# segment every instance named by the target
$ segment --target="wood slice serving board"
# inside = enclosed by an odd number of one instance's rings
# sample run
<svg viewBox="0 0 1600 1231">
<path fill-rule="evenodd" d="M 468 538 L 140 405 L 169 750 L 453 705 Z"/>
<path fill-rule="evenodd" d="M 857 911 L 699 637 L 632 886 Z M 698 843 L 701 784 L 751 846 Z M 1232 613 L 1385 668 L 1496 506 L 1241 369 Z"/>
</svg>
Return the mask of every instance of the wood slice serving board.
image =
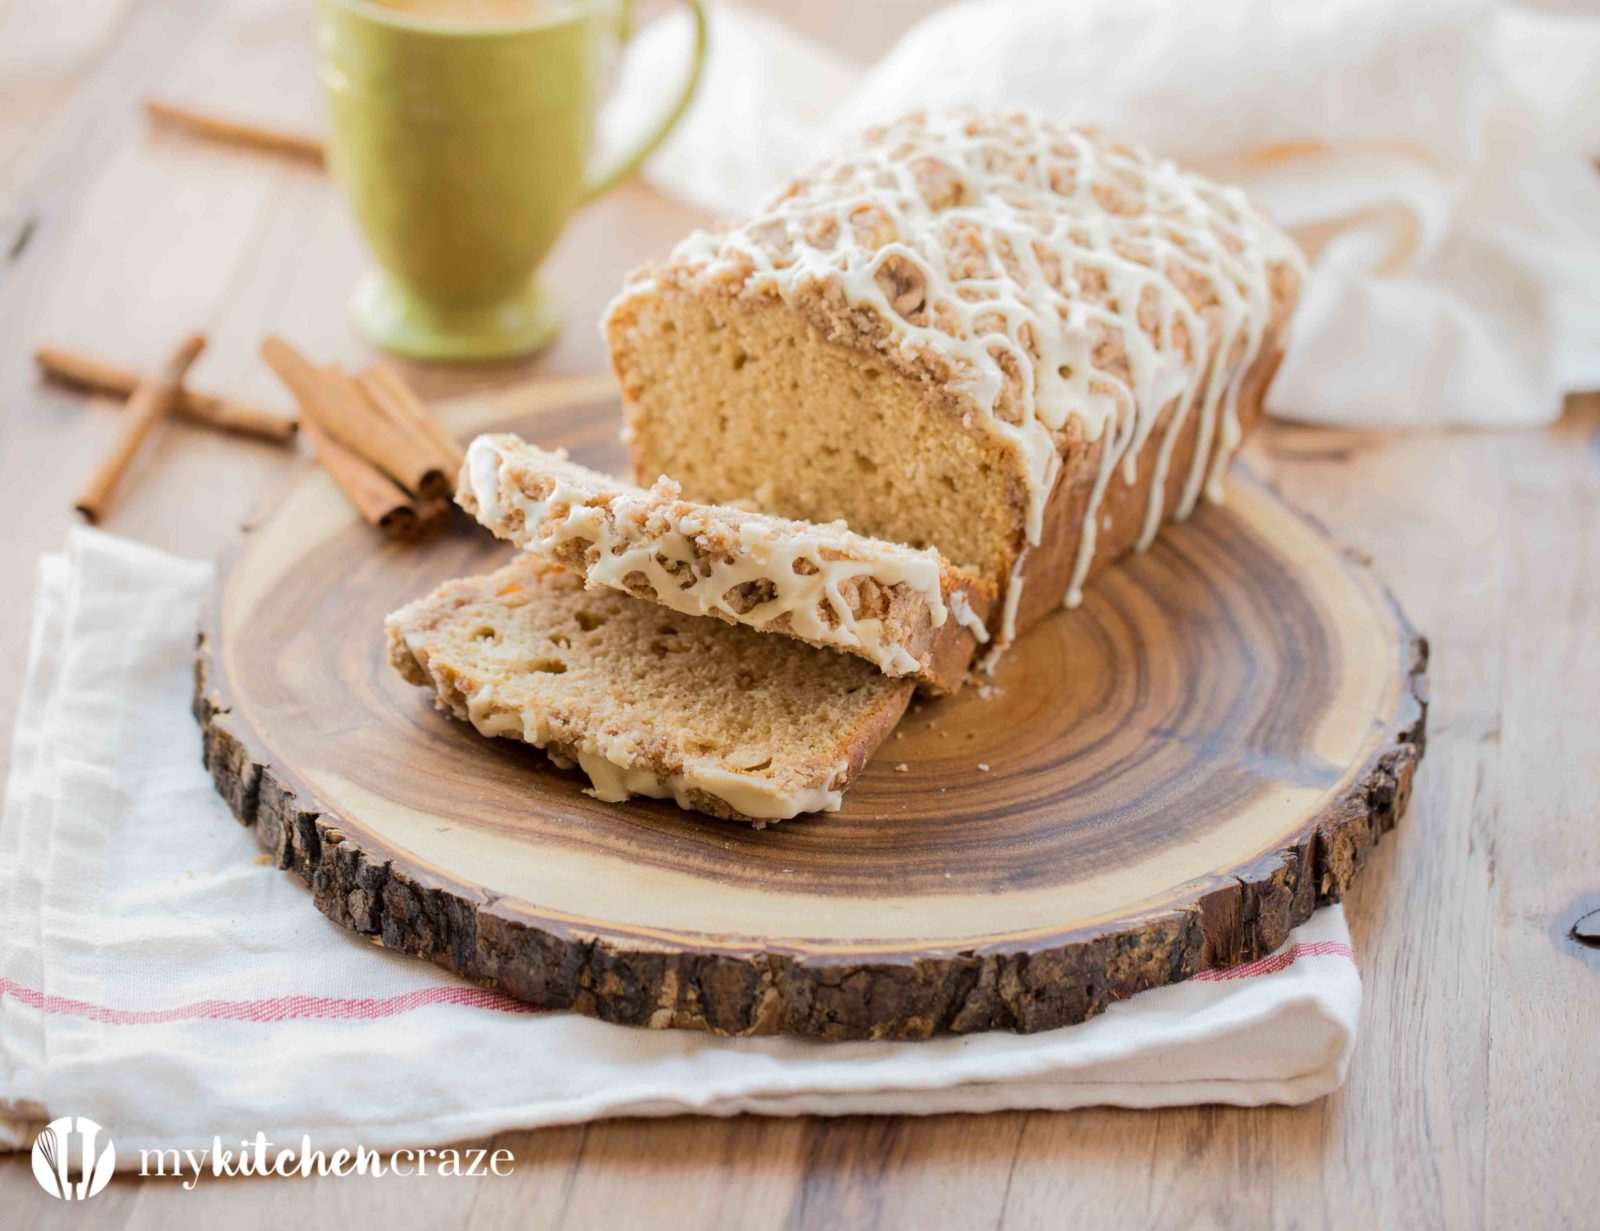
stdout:
<svg viewBox="0 0 1600 1231">
<path fill-rule="evenodd" d="M 487 739 L 440 713 L 386 663 L 382 616 L 448 577 L 489 569 L 512 550 L 464 520 L 424 545 L 392 545 L 356 520 L 326 476 L 310 471 L 227 560 L 199 642 L 196 710 L 215 784 L 280 865 L 306 879 L 322 912 L 359 933 L 530 1001 L 625 1023 L 841 1039 L 991 1030 L 1037 1031 L 1083 1020 L 1120 997 L 1269 952 L 1319 904 L 1339 899 L 1372 846 L 1403 810 L 1423 743 L 1425 647 L 1369 572 L 1256 481 L 1235 475 L 1224 506 L 1206 509 L 1094 584 L 1080 608 L 1051 618 L 1003 659 L 991 690 L 915 707 L 847 794 L 843 809 L 756 829 L 653 802 L 607 805 L 584 795 L 585 780 L 515 741 Z M 459 433 L 511 429 L 602 469 L 622 470 L 618 405 L 591 381 L 552 386 L 543 408 L 491 400 L 456 405 L 447 420 Z"/>
</svg>

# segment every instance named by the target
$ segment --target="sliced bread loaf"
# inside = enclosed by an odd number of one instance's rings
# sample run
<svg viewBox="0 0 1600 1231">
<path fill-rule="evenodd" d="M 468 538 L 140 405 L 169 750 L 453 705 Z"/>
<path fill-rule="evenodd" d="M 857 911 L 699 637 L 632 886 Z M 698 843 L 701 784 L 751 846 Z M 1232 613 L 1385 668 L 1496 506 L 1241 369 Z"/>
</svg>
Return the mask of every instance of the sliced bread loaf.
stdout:
<svg viewBox="0 0 1600 1231">
<path fill-rule="evenodd" d="M 751 501 L 765 512 L 812 520 L 845 519 L 857 532 L 939 550 L 1001 587 L 996 641 L 1009 641 L 1062 605 L 1075 605 L 1091 573 L 1221 491 L 1221 474 L 1261 411 L 1307 268 L 1293 242 L 1240 194 L 1106 135 L 1023 113 L 959 113 L 907 116 L 774 191 L 743 224 L 691 234 L 667 260 L 639 269 L 609 310 L 604 327 L 624 394 L 635 478 L 671 474 L 698 501 Z"/>
<path fill-rule="evenodd" d="M 978 644 L 989 639 L 984 621 L 993 603 L 993 583 L 951 565 L 932 549 L 920 550 L 851 533 L 842 522 L 823 525 L 683 500 L 676 484 L 663 477 L 649 491 L 593 471 L 507 434 L 481 436 L 471 444 L 459 481 L 458 503 L 495 534 L 581 575 L 591 587 L 609 587 L 690 615 L 708 615 L 866 658 L 889 676 L 911 676 L 938 693 L 959 688 Z"/>
<path fill-rule="evenodd" d="M 674 799 L 682 808 L 758 823 L 839 808 L 843 791 L 902 715 L 915 684 L 883 675 L 866 662 L 738 626 L 687 616 L 610 590 L 586 591 L 580 578 L 533 555 L 523 555 L 492 574 L 451 581 L 391 615 L 386 622 L 391 662 L 409 682 L 434 689 L 437 705 L 487 735 L 518 738 L 543 749 L 562 767 L 582 766 L 598 799 L 615 803 L 633 795 Z"/>
</svg>

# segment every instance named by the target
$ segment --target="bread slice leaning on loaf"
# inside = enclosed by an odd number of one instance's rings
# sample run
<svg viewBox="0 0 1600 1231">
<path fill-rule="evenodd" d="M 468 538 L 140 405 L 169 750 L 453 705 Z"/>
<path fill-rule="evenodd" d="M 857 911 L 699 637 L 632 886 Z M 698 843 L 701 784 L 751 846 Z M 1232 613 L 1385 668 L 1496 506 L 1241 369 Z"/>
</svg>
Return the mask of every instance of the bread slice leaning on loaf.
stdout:
<svg viewBox="0 0 1600 1231">
<path fill-rule="evenodd" d="M 470 446 L 459 479 L 457 503 L 496 535 L 582 576 L 591 587 L 609 587 L 690 615 L 707 615 L 859 656 L 891 676 L 912 676 L 934 693 L 959 689 L 978 644 L 988 638 L 984 620 L 994 600 L 992 584 L 952 566 L 932 549 L 919 550 L 854 534 L 841 523 L 821 525 L 681 500 L 677 485 L 663 477 L 648 491 L 611 478 L 506 434 L 479 436 Z"/>
<path fill-rule="evenodd" d="M 862 143 L 777 190 L 741 225 L 690 235 L 665 262 L 637 271 L 607 313 L 605 329 L 625 402 L 635 477 L 671 476 L 694 501 L 745 502 L 782 517 L 848 523 L 857 533 L 938 551 L 975 567 L 1001 590 L 991 628 L 1002 644 L 1079 595 L 1087 577 L 1208 497 L 1220 498 L 1222 472 L 1261 410 L 1305 272 L 1296 246 L 1236 190 L 1216 185 L 1130 145 L 1023 113 L 915 116 L 868 135 Z"/>
<path fill-rule="evenodd" d="M 763 824 L 808 812 L 838 810 L 844 790 L 900 718 L 916 685 L 889 677 L 864 661 L 726 623 L 680 614 L 612 590 L 588 591 L 577 576 L 529 554 L 493 573 L 452 581 L 387 617 L 389 659 L 408 682 L 433 689 L 438 706 L 487 735 L 519 739 L 543 749 L 562 767 L 580 766 L 594 784 L 588 793 L 611 803 L 636 795 L 673 800 L 682 808 Z"/>
</svg>

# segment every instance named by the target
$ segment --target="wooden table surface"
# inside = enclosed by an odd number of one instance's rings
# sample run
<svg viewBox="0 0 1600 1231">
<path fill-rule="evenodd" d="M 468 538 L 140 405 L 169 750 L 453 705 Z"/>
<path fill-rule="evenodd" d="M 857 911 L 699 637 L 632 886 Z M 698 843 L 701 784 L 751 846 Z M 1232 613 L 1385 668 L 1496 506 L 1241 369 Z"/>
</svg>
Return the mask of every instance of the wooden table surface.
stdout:
<svg viewBox="0 0 1600 1231">
<path fill-rule="evenodd" d="M 1409 815 L 1379 850 L 1348 905 L 1367 1001 L 1346 1088 L 1306 1108 L 1013 1113 L 982 1117 L 621 1121 L 501 1136 L 517 1157 L 509 1179 L 211 1181 L 188 1193 L 169 1182 L 121 1178 L 87 1210 L 58 1206 L 33 1184 L 24 1155 L 0 1158 L 0 1224 L 22 1228 L 93 1217 L 94 1225 L 288 1227 L 313 1216 L 403 1226 L 601 1225 L 622 1219 L 688 1226 L 1594 1226 L 1600 1214 L 1600 953 L 1568 935 L 1576 919 L 1600 907 L 1600 398 L 1576 399 L 1556 428 L 1531 434 L 1369 435 L 1270 425 L 1249 444 L 1249 457 L 1347 542 L 1367 552 L 1433 646 L 1430 740 Z M 326 360 L 361 361 L 368 353 L 345 321 L 345 294 L 366 258 L 349 216 L 319 170 L 149 129 L 137 105 L 150 92 L 316 128 L 305 8 L 278 0 L 0 0 L 0 517 L 10 548 L 0 560 L 0 675 L 15 681 L 24 663 L 35 560 L 73 524 L 72 497 L 117 429 L 114 410 L 36 381 L 30 349 L 44 340 L 147 366 L 192 327 L 212 336 L 192 382 L 283 406 L 284 397 L 255 355 L 262 334 L 278 330 Z M 189 556 L 210 557 L 296 464 L 290 454 L 175 423 L 128 476 L 106 528 Z M 629 265 L 664 248 L 697 219 L 685 209 L 633 184 L 576 218 L 546 268 L 571 320 L 557 345 L 533 364 L 410 372 L 431 397 L 602 365 L 595 319 Z M 861 13 L 843 2 L 787 9 L 858 58 L 878 52 L 923 5 L 897 0 Z M 0 748 L 9 748 L 16 695 L 0 689 Z"/>
</svg>

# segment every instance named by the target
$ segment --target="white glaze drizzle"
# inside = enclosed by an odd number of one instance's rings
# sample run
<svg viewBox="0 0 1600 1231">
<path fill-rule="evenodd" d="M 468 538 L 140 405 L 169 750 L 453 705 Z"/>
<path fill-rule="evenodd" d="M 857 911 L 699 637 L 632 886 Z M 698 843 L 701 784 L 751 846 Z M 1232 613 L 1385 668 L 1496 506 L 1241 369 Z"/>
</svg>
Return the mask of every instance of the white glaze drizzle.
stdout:
<svg viewBox="0 0 1600 1231">
<path fill-rule="evenodd" d="M 1271 311 L 1271 270 L 1286 264 L 1303 280 L 1306 266 L 1296 246 L 1235 189 L 1217 186 L 1143 150 L 1026 114 L 914 116 L 873 134 L 859 146 L 782 188 L 736 230 L 693 233 L 673 251 L 673 270 L 716 282 L 742 277 L 743 291 L 775 293 L 794 306 L 807 294 L 835 287 L 852 309 L 869 309 L 888 331 L 881 349 L 915 364 L 944 364 L 977 413 L 969 416 L 1010 443 L 1022 459 L 1028 492 L 1026 541 L 1036 547 L 1072 418 L 1090 443 L 1111 432 L 1101 455 L 1064 603 L 1076 606 L 1095 551 L 1098 509 L 1116 468 L 1132 483 L 1163 409 L 1174 412 L 1156 452 L 1154 481 L 1137 545 L 1145 548 L 1161 524 L 1167 471 L 1178 432 L 1191 414 L 1199 414 L 1197 448 L 1174 515 L 1187 517 L 1202 494 L 1219 500 L 1222 475 L 1240 438 L 1236 399 L 1242 377 L 1259 352 Z M 655 285 L 648 273 L 625 290 L 611 309 Z M 1013 569 L 1003 640 L 1009 640 L 1019 574 Z M 1097 342 L 1108 346 L 1107 362 L 1096 363 Z"/>
<path fill-rule="evenodd" d="M 958 624 L 967 629 L 981 646 L 989 640 L 989 633 L 984 622 L 972 608 L 965 592 L 957 590 L 952 593 L 950 601 L 950 609 Z"/>
<path fill-rule="evenodd" d="M 956 590 L 948 607 L 942 593 L 943 564 L 936 551 L 860 541 L 868 550 L 853 558 L 836 558 L 848 532 L 842 523 L 814 527 L 752 516 L 739 524 L 736 558 L 711 560 L 694 545 L 710 528 L 705 510 L 677 502 L 677 488 L 665 480 L 650 491 L 626 487 L 573 465 L 570 479 L 549 461 L 565 461 L 510 437 L 480 436 L 470 444 L 464 468 L 480 522 L 498 536 L 552 560 L 561 544 L 581 539 L 599 550 L 588 555 L 584 576 L 589 583 L 628 592 L 627 579 L 637 574 L 646 578 L 662 606 L 699 617 L 722 611 L 734 621 L 759 628 L 787 615 L 789 629 L 802 639 L 856 651 L 893 677 L 922 671 L 924 665 L 875 618 L 854 615 L 842 588 L 848 580 L 865 576 L 886 587 L 903 586 L 922 597 L 931 629 L 944 626 L 951 613 L 982 642 L 988 635 L 963 593 Z M 523 461 L 551 478 L 550 490 L 540 499 L 529 495 L 510 471 Z M 730 593 L 748 582 L 768 583 L 773 597 L 741 612 L 729 602 Z M 512 526 L 511 512 L 521 513 L 521 527 Z"/>
<path fill-rule="evenodd" d="M 847 761 L 836 764 L 822 783 L 786 791 L 779 790 L 772 781 L 702 761 L 685 760 L 682 773 L 664 775 L 633 763 L 624 750 L 606 748 L 597 743 L 576 748 L 576 762 L 592 783 L 586 793 L 603 802 L 621 802 L 634 795 L 673 801 L 686 810 L 696 810 L 690 793 L 697 790 L 716 797 L 759 825 L 766 821 L 787 819 L 809 812 L 840 810 L 843 790 L 835 786 L 848 772 Z M 553 736 L 544 714 L 536 711 L 520 711 L 500 705 L 491 685 L 484 685 L 467 700 L 467 719 L 484 736 L 517 738 L 544 750 Z M 553 753 L 551 759 L 564 768 L 572 768 L 572 759 Z"/>
<path fill-rule="evenodd" d="M 1029 548 L 1025 547 L 1018 555 L 1012 566 L 1005 589 L 1001 612 L 1000 628 L 996 642 L 977 664 L 979 671 L 984 674 L 993 675 L 999 661 L 1016 636 L 1016 620 L 1025 581 L 1024 570 Z"/>
</svg>

